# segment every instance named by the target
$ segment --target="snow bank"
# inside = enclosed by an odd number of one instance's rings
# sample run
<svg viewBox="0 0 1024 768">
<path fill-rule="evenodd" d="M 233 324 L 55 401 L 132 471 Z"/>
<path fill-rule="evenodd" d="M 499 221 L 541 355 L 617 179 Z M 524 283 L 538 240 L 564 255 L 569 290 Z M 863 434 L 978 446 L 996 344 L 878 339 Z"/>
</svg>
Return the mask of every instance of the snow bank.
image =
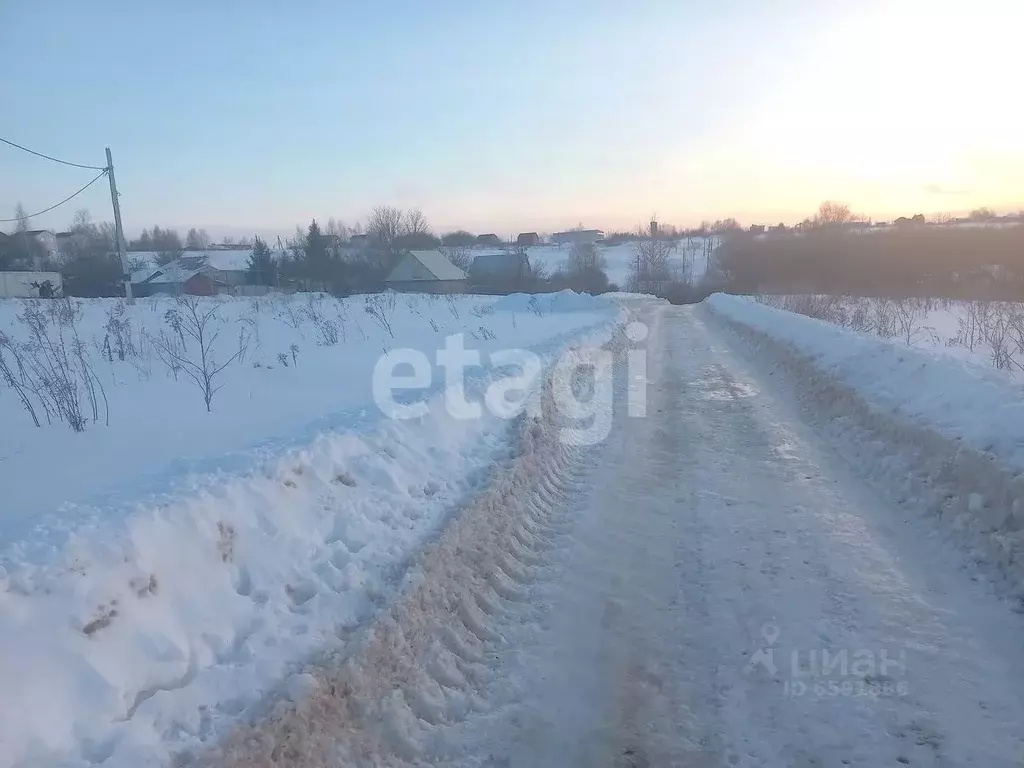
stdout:
<svg viewBox="0 0 1024 768">
<path fill-rule="evenodd" d="M 716 294 L 706 301 L 712 311 L 732 324 L 795 379 L 799 395 L 817 415 L 819 427 L 850 448 L 848 457 L 865 474 L 893 489 L 900 502 L 940 517 L 971 549 L 976 561 L 992 564 L 1009 585 L 1009 594 L 1024 600 L 1024 387 L 1010 375 L 933 350 L 915 348 L 842 329 L 825 322 L 762 305 L 749 298 Z"/>
<path fill-rule="evenodd" d="M 428 415 L 413 421 L 388 421 L 374 408 L 370 390 L 372 367 L 384 348 L 438 349 L 445 335 L 462 331 L 485 360 L 466 380 L 471 399 L 501 372 L 486 367 L 486 353 L 510 347 L 530 349 L 549 364 L 568 342 L 614 323 L 619 309 L 610 302 L 574 296 L 572 312 L 547 307 L 539 314 L 500 309 L 493 298 L 405 296 L 395 302 L 389 333 L 362 314 L 362 296 L 349 300 L 347 341 L 317 346 L 314 327 L 297 319 L 307 297 L 282 300 L 296 305 L 224 301 L 225 318 L 258 329 L 259 341 L 246 365 L 233 367 L 209 415 L 186 383 L 115 358 L 104 371 L 114 412 L 111 428 L 95 423 L 79 434 L 60 424 L 36 429 L 3 392 L 0 475 L 5 498 L 0 518 L 0 766 L 110 766 L 128 768 L 165 763 L 179 750 L 214 741 L 274 691 L 299 700 L 316 684 L 300 672 L 308 660 L 335 647 L 385 606 L 410 558 L 442 528 L 451 511 L 486 483 L 495 466 L 510 461 L 510 423 L 494 415 L 462 421 L 446 413 L 437 381 L 427 390 Z M 133 309 L 135 324 L 155 331 L 171 301 L 142 301 Z M 86 302 L 82 334 L 99 333 L 110 303 Z M 20 303 L 0 305 L 0 317 L 14 332 Z M 278 360 L 300 341 L 297 365 Z M 139 419 L 120 426 L 117 417 L 128 411 Z"/>
<path fill-rule="evenodd" d="M 299 768 L 337 764 L 392 766 L 415 764 L 449 764 L 454 756 L 445 738 L 446 729 L 496 705 L 479 686 L 491 673 L 488 664 L 503 643 L 497 620 L 527 601 L 531 584 L 544 577 L 546 560 L 560 529 L 565 525 L 566 501 L 586 475 L 588 449 L 571 446 L 557 437 L 565 416 L 552 406 L 558 387 L 572 387 L 572 381 L 546 381 L 541 416 L 521 419 L 511 461 L 419 558 L 397 599 L 348 650 L 325 659 L 307 673 L 313 682 L 306 698 L 283 698 L 262 720 L 241 726 L 209 753 L 200 757 L 200 764 L 230 768 L 260 765 L 284 765 Z M 606 339 L 614 350 L 622 339 Z"/>
<path fill-rule="evenodd" d="M 899 343 L 851 332 L 821 321 L 765 306 L 749 298 L 715 293 L 707 301 L 713 311 L 791 345 L 824 371 L 834 375 L 853 388 L 875 406 L 916 420 L 951 438 L 963 441 L 976 450 L 993 454 L 1016 469 L 1024 469 L 1024 388 L 1009 377 L 985 367 L 924 348 L 911 348 Z"/>
</svg>

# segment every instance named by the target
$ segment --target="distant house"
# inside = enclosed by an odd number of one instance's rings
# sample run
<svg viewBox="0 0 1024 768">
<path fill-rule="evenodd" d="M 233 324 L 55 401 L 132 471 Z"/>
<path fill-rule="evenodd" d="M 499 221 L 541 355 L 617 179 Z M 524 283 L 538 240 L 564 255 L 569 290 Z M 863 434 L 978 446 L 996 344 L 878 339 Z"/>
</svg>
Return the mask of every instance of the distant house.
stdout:
<svg viewBox="0 0 1024 768">
<path fill-rule="evenodd" d="M 493 246 L 498 246 L 502 245 L 502 240 L 495 234 L 490 233 L 486 234 L 482 234 L 477 237 L 476 241 L 478 245 Z"/>
<path fill-rule="evenodd" d="M 36 269 L 40 269 L 45 261 L 54 257 L 57 253 L 57 242 L 55 234 L 49 230 L 30 230 L 23 232 L 17 232 L 11 235 L 8 243 L 9 247 L 21 249 L 23 253 L 27 254 L 31 257 L 32 264 Z"/>
<path fill-rule="evenodd" d="M 524 251 L 480 254 L 474 258 L 469 270 L 470 283 L 475 291 L 490 293 L 506 293 L 524 290 L 532 273 L 528 257 Z"/>
<path fill-rule="evenodd" d="M 74 235 L 71 231 L 67 231 L 65 232 L 59 232 L 55 234 L 55 239 L 56 249 L 59 251 L 64 251 L 65 247 L 72 242 Z"/>
<path fill-rule="evenodd" d="M 19 239 L 23 239 L 27 242 L 34 242 L 46 249 L 47 253 L 54 253 L 57 249 L 57 237 L 54 232 L 47 230 L 30 230 L 20 233 L 15 234 Z"/>
<path fill-rule="evenodd" d="M 348 243 L 349 247 L 357 249 L 366 249 L 369 245 L 369 236 L 365 234 L 359 234 L 350 236 Z"/>
<path fill-rule="evenodd" d="M 522 246 L 535 246 L 540 244 L 540 238 L 537 232 L 526 232 L 518 234 L 516 241 L 516 244 Z"/>
<path fill-rule="evenodd" d="M 893 226 L 901 228 L 926 224 L 926 220 L 923 214 L 916 214 L 910 218 L 903 216 L 894 219 Z"/>
<path fill-rule="evenodd" d="M 551 242 L 557 245 L 583 243 L 594 243 L 603 240 L 606 234 L 601 230 L 593 229 L 587 230 L 581 229 L 555 233 L 551 235 Z"/>
<path fill-rule="evenodd" d="M 451 293 L 463 293 L 468 291 L 469 283 L 465 272 L 454 265 L 437 249 L 427 251 L 407 251 L 385 280 L 386 287 L 396 291 L 440 294 Z"/>
<path fill-rule="evenodd" d="M 210 265 L 207 255 L 186 255 L 148 272 L 148 276 L 139 279 L 139 275 L 133 276 L 133 288 L 140 296 L 161 295 L 196 295 L 207 296 L 227 292 L 231 286 L 243 284 L 245 280 L 244 272 L 237 270 L 221 270 Z"/>
</svg>

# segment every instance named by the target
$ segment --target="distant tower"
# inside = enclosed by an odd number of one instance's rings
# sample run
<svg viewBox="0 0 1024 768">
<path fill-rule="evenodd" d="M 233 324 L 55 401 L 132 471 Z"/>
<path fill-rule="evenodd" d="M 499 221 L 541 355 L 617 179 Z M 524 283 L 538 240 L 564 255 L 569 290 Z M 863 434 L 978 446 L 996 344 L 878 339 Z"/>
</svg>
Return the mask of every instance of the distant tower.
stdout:
<svg viewBox="0 0 1024 768">
<path fill-rule="evenodd" d="M 650 223 L 650 234 L 652 238 L 656 238 L 658 234 L 658 222 L 652 219 Z"/>
</svg>

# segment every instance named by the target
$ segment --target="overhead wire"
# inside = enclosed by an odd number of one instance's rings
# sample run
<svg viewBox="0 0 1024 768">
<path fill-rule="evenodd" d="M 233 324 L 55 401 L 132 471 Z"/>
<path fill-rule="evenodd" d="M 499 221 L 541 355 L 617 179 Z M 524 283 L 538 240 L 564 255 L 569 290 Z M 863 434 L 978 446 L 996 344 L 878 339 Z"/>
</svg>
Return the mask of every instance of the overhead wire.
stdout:
<svg viewBox="0 0 1024 768">
<path fill-rule="evenodd" d="M 11 146 L 36 156 L 58 163 L 74 167 L 92 170 L 98 170 L 105 171 L 107 167 L 80 164 L 62 160 L 28 148 L 7 139 L 0 137 L 0 142 Z"/>
<path fill-rule="evenodd" d="M 83 192 L 99 179 L 107 174 L 107 170 L 105 167 L 98 175 L 85 185 L 72 194 L 55 204 L 41 211 L 27 215 L 22 218 L 33 218 L 49 212 L 66 203 Z M 19 221 L 21 217 L 10 219 L 0 219 L 0 223 L 7 223 Z"/>
</svg>

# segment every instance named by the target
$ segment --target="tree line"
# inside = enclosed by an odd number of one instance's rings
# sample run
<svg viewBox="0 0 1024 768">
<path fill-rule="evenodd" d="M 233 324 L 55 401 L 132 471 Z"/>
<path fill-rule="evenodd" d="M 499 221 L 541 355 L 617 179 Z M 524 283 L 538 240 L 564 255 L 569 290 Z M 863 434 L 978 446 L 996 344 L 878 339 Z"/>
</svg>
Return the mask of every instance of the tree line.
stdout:
<svg viewBox="0 0 1024 768">
<path fill-rule="evenodd" d="M 897 220 L 897 226 L 880 230 L 858 231 L 843 225 L 855 220 L 846 205 L 827 203 L 798 230 L 791 230 L 783 236 L 761 236 L 748 232 L 734 232 L 725 237 L 715 256 L 714 278 L 720 288 L 739 293 L 817 293 L 888 297 L 943 297 L 955 299 L 994 299 L 1017 300 L 1024 298 L 1024 226 L 925 226 L 924 216 Z M 988 221 L 980 214 L 974 221 Z"/>
</svg>

